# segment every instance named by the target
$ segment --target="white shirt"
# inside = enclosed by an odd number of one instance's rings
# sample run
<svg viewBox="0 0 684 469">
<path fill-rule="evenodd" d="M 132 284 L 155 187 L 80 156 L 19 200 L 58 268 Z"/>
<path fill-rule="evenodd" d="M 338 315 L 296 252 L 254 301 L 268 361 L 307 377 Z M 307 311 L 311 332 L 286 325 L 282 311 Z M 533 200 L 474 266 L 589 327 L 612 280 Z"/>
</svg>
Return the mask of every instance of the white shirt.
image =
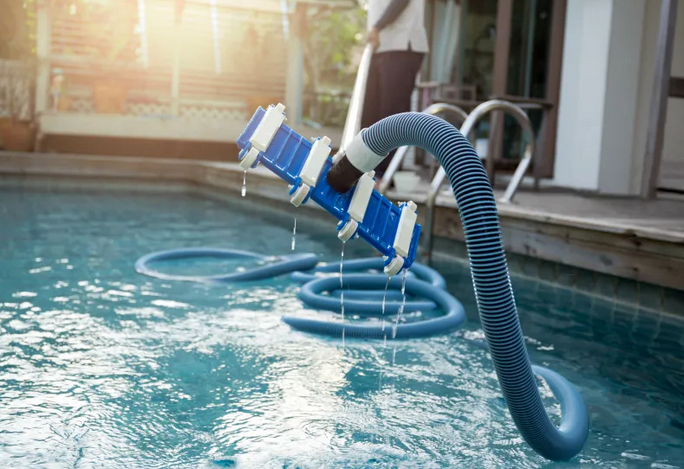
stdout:
<svg viewBox="0 0 684 469">
<path fill-rule="evenodd" d="M 380 45 L 375 52 L 398 51 L 407 51 L 410 45 L 411 51 L 427 53 L 429 49 L 428 38 L 424 23 L 425 0 L 409 0 L 409 3 L 403 12 L 390 24 L 379 32 Z M 392 0 L 369 0 L 367 20 L 367 27 L 369 31 L 382 16 Z"/>
</svg>

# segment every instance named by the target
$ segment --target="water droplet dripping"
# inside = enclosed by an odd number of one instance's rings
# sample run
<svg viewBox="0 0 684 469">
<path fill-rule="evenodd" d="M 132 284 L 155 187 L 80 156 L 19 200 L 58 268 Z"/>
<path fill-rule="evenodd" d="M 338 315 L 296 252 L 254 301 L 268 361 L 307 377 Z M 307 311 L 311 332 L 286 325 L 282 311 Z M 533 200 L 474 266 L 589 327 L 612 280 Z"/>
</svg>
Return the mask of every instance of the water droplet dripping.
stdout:
<svg viewBox="0 0 684 469">
<path fill-rule="evenodd" d="M 296 242 L 296 238 L 297 220 L 295 216 L 294 220 L 294 224 L 292 236 L 291 249 L 293 251 L 295 250 Z"/>
<path fill-rule="evenodd" d="M 340 269 L 340 287 L 341 291 L 340 295 L 341 317 L 342 322 L 344 323 L 344 293 L 343 274 L 344 252 L 346 242 L 343 241 L 342 244 L 341 254 Z M 342 334 L 342 344 L 344 347 L 345 337 L 345 328 L 343 323 Z"/>
<path fill-rule="evenodd" d="M 241 191 L 241 196 L 244 197 L 246 196 L 246 179 L 247 171 L 244 171 L 243 176 L 243 183 Z"/>
<path fill-rule="evenodd" d="M 343 286 L 343 270 L 344 256 L 344 252 L 346 243 L 344 241 L 342 244 L 341 254 L 340 269 L 340 287 L 342 290 Z"/>
<path fill-rule="evenodd" d="M 405 308 L 406 301 L 405 288 L 407 269 L 402 271 L 402 285 L 401 289 L 402 297 L 402 303 L 398 311 L 392 333 L 392 339 L 395 339 L 396 337 L 398 325 Z"/>
<path fill-rule="evenodd" d="M 390 283 L 391 277 L 388 276 L 385 288 L 382 304 L 382 331 L 386 330 L 385 329 L 385 321 L 384 317 L 386 304 L 386 299 L 389 283 Z"/>
</svg>

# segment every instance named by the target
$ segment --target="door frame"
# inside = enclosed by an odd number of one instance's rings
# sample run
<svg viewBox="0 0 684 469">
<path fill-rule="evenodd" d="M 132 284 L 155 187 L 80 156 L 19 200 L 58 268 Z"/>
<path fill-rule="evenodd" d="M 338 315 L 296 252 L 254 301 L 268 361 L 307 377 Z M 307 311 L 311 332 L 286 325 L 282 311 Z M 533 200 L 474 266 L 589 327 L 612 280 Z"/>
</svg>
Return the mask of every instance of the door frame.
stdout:
<svg viewBox="0 0 684 469">
<path fill-rule="evenodd" d="M 563 54 L 567 0 L 553 0 L 549 54 L 547 61 L 547 76 L 546 95 L 544 99 L 538 99 L 507 94 L 508 68 L 510 57 L 512 15 L 513 11 L 513 0 L 498 0 L 497 8 L 496 35 L 492 93 L 491 99 L 502 99 L 517 103 L 538 104 L 543 110 L 544 114 L 540 131 L 537 137 L 537 153 L 534 157 L 533 173 L 536 178 L 552 178 L 554 174 L 556 137 L 557 137 L 558 114 Z M 489 145 L 492 163 L 489 172 L 493 183 L 493 162 L 501 160 L 502 154 L 503 130 L 504 120 L 500 117 L 493 116 L 493 122 Z"/>
</svg>

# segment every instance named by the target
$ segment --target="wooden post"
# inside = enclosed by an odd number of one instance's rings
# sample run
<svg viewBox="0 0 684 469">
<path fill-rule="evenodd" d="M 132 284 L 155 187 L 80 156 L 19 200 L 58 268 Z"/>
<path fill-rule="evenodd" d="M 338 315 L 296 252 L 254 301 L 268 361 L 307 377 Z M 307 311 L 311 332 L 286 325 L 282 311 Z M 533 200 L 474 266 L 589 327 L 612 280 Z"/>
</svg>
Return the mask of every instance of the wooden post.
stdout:
<svg viewBox="0 0 684 469">
<path fill-rule="evenodd" d="M 49 107 L 50 71 L 50 54 L 51 30 L 49 4 L 46 2 L 38 2 L 36 16 L 36 53 L 38 66 L 36 79 L 35 100 L 35 113 L 37 116 L 46 111 Z"/>
<path fill-rule="evenodd" d="M 506 95 L 509 57 L 513 1 L 509 0 L 498 0 L 497 7 L 496 34 L 492 92 L 493 98 L 502 98 Z M 494 111 L 491 116 L 490 123 L 490 131 L 486 167 L 490 181 L 493 186 L 496 161 L 501 158 L 504 132 L 505 115 L 500 111 Z"/>
<path fill-rule="evenodd" d="M 542 177 L 553 177 L 555 160 L 555 150 L 558 120 L 558 114 L 564 43 L 565 22 L 567 7 L 567 0 L 555 0 L 552 7 L 551 30 L 551 35 L 549 51 L 548 69 L 546 93 L 546 100 L 552 104 L 551 108 L 544 109 L 543 125 L 540 130 L 541 144 L 537 145 L 537 155 L 533 155 L 535 183 Z"/>
<path fill-rule="evenodd" d="M 176 117 L 179 113 L 179 98 L 180 76 L 180 18 L 177 18 L 174 25 L 173 42 L 173 56 L 171 82 L 171 114 Z"/>
<path fill-rule="evenodd" d="M 676 77 L 672 76 L 670 79 L 669 90 L 669 96 L 677 98 L 684 98 L 684 77 Z"/>
<path fill-rule="evenodd" d="M 303 39 L 306 27 L 306 11 L 307 5 L 303 3 L 297 3 L 294 15 L 294 20 L 289 29 L 287 50 L 288 58 L 288 65 L 286 77 L 286 91 L 285 102 L 288 115 L 292 119 L 294 124 L 300 124 L 302 121 L 302 100 L 304 81 L 304 56 Z"/>
<path fill-rule="evenodd" d="M 219 34 L 218 13 L 218 8 L 215 0 L 210 0 L 210 18 L 212 29 L 213 48 L 214 56 L 214 62 L 215 74 L 220 75 L 222 71 L 221 56 L 221 51 Z"/>
<path fill-rule="evenodd" d="M 661 6 L 660 23 L 656 55 L 656 65 L 647 136 L 646 151 L 642 175 L 641 196 L 645 199 L 653 199 L 656 195 L 662 156 L 664 131 L 669 93 L 672 56 L 676 21 L 678 0 L 662 0 Z"/>
</svg>

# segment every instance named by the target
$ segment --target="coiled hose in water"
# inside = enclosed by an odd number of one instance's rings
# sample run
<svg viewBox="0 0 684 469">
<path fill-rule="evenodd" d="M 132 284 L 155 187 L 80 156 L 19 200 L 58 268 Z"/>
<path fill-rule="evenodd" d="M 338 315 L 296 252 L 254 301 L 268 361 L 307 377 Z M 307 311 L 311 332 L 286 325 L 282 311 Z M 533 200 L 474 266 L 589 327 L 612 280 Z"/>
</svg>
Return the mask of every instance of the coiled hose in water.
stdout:
<svg viewBox="0 0 684 469">
<path fill-rule="evenodd" d="M 345 336 L 351 338 L 392 338 L 403 339 L 448 333 L 465 321 L 465 313 L 462 305 L 446 291 L 445 281 L 439 273 L 429 267 L 416 263 L 412 266 L 414 273 L 407 275 L 405 287 L 407 294 L 420 299 L 405 301 L 401 291 L 401 278 L 395 277 L 388 283 L 386 274 L 357 273 L 372 271 L 381 271 L 383 267 L 383 258 L 375 257 L 344 262 L 345 272 L 358 272 L 345 275 L 342 286 L 345 297 L 345 309 L 350 315 L 367 318 L 372 317 L 383 319 L 382 324 L 378 321 L 374 324 L 352 324 L 323 321 L 308 318 L 284 317 L 282 321 L 301 331 L 337 337 Z M 135 270 L 141 274 L 165 280 L 218 283 L 244 282 L 271 278 L 290 273 L 292 279 L 303 285 L 298 297 L 310 307 L 337 312 L 341 312 L 340 276 L 318 278 L 317 274 L 335 273 L 340 271 L 340 263 L 317 265 L 316 254 L 298 254 L 271 258 L 251 252 L 220 248 L 202 247 L 175 249 L 150 253 L 138 259 L 135 264 Z M 238 272 L 203 276 L 178 275 L 165 273 L 154 268 L 153 264 L 161 261 L 186 259 L 199 257 L 263 261 L 262 265 Z M 445 315 L 421 321 L 402 324 L 386 325 L 382 314 L 390 315 L 404 312 L 429 311 L 438 307 L 443 311 Z M 390 289 L 384 299 L 386 286 Z M 322 295 L 328 291 L 332 295 Z"/>
<path fill-rule="evenodd" d="M 206 247 L 198 248 L 183 248 L 154 252 L 141 257 L 135 262 L 135 269 L 138 273 L 163 280 L 173 280 L 199 282 L 220 283 L 251 281 L 271 278 L 298 270 L 306 270 L 313 269 L 318 261 L 316 254 L 296 254 L 279 257 L 274 261 L 245 271 L 214 275 L 198 276 L 177 275 L 164 273 L 153 268 L 151 264 L 162 261 L 204 257 L 208 258 L 253 260 L 267 262 L 269 257 L 246 251 Z"/>
<path fill-rule="evenodd" d="M 385 283 L 378 288 L 356 288 L 351 284 L 358 285 L 357 281 L 350 280 L 349 273 L 361 273 L 382 272 L 384 265 L 383 259 L 379 257 L 346 260 L 343 265 L 344 271 L 342 290 L 340 291 L 339 276 L 337 285 L 327 284 L 323 290 L 315 290 L 308 287 L 301 290 L 300 297 L 305 303 L 316 308 L 337 312 L 341 310 L 340 292 L 344 290 L 345 305 L 355 315 L 363 317 L 396 313 L 403 304 L 403 312 L 428 311 L 436 309 L 437 305 L 426 296 L 419 300 L 409 299 L 415 295 L 407 294 L 408 300 L 404 301 L 404 297 L 400 291 L 400 286 L 398 278 L 389 283 L 385 291 Z M 443 277 L 432 268 L 415 262 L 410 272 L 407 272 L 407 279 L 414 278 L 427 282 L 435 288 L 445 290 L 446 285 Z M 304 285 L 320 278 L 317 274 L 336 274 L 340 272 L 340 262 L 321 264 L 309 272 L 294 272 L 291 276 L 291 280 Z M 384 274 L 379 274 L 378 277 L 387 283 L 388 277 Z M 320 295 L 324 291 L 329 291 L 330 295 Z M 349 303 L 349 300 L 359 301 L 362 303 Z M 324 284 L 316 283 L 316 288 Z"/>
<path fill-rule="evenodd" d="M 502 242 L 499 220 L 494 195 L 482 162 L 468 140 L 449 123 L 437 117 L 419 113 L 402 113 L 385 118 L 362 132 L 361 138 L 366 147 L 380 159 L 392 150 L 402 146 L 417 146 L 434 155 L 445 170 L 455 195 L 464 229 L 472 276 L 478 308 L 485 335 L 502 391 L 513 419 L 527 443 L 543 457 L 553 460 L 569 460 L 582 449 L 588 434 L 588 417 L 586 407 L 580 395 L 571 383 L 553 371 L 535 367 L 535 371 L 544 377 L 561 405 L 562 413 L 561 425 L 558 429 L 549 418 L 544 408 L 527 352 L 518 316 Z"/>
<path fill-rule="evenodd" d="M 427 282 L 413 278 L 406 278 L 405 283 L 406 292 L 411 295 L 430 299 L 433 307 L 437 305 L 446 314 L 438 317 L 416 322 L 390 325 L 382 324 L 352 324 L 314 320 L 309 318 L 283 317 L 283 321 L 292 327 L 301 331 L 338 337 L 370 338 L 374 339 L 393 338 L 399 339 L 425 337 L 448 332 L 460 326 L 465 320 L 465 313 L 461 304 L 445 290 L 438 288 Z M 319 294 L 324 291 L 339 287 L 339 277 L 330 277 L 313 280 L 303 285 L 298 297 L 313 308 L 340 311 L 341 305 L 340 299 L 333 299 Z M 344 285 L 356 290 L 373 290 L 382 291 L 386 284 L 387 276 L 372 274 L 345 274 Z M 374 300 L 362 299 L 345 300 L 345 309 L 352 314 L 362 317 L 374 316 L 379 317 L 381 313 L 381 304 Z M 385 314 L 395 314 L 401 309 L 401 302 L 387 302 Z M 401 311 L 422 311 L 417 307 L 419 302 L 406 302 L 406 307 Z M 390 287 L 397 289 L 401 284 L 401 279 L 395 276 L 390 283 Z"/>
</svg>

